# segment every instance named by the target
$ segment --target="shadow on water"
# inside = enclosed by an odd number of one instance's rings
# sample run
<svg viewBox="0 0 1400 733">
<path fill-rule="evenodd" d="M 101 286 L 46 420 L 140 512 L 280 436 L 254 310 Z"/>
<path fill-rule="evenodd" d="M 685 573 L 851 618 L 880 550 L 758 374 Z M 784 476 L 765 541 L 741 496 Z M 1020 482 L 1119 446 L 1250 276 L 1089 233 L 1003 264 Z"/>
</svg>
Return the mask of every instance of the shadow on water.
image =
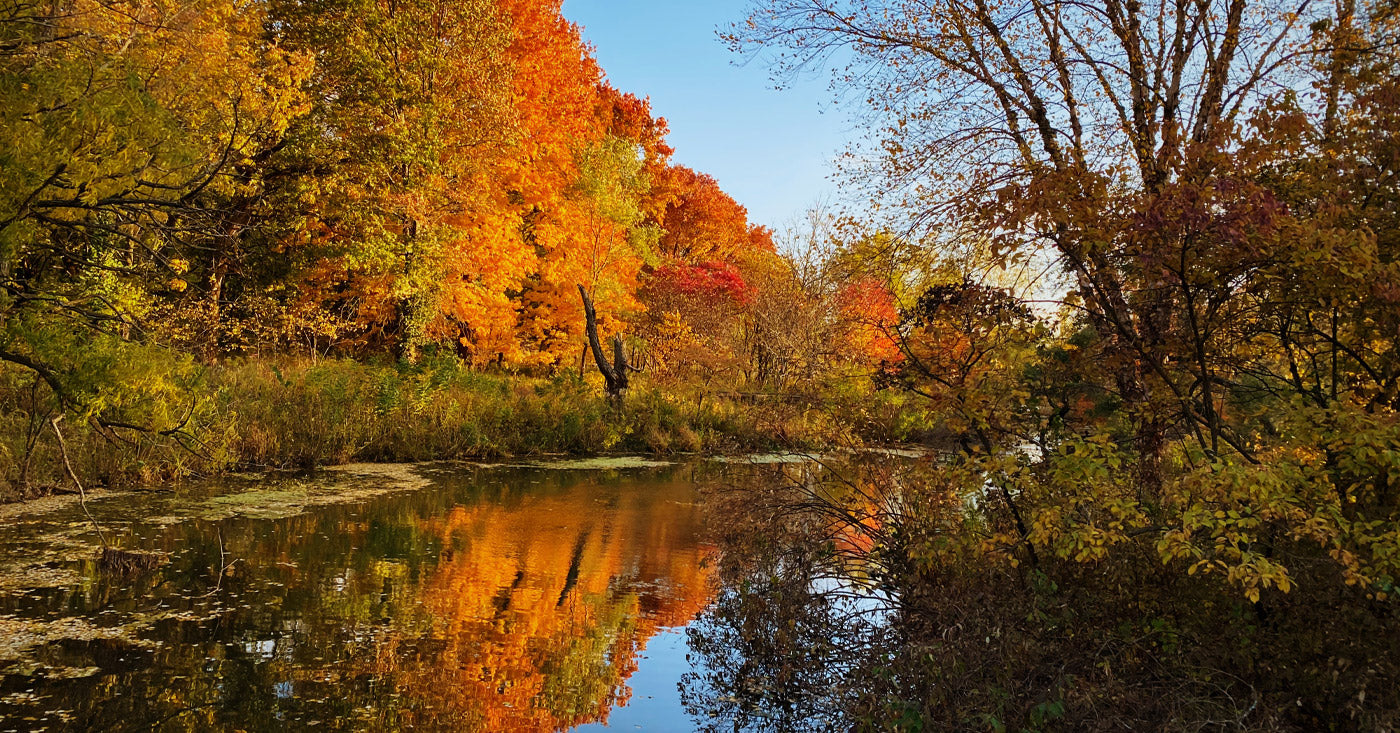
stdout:
<svg viewBox="0 0 1400 733">
<path fill-rule="evenodd" d="M 618 471 L 424 467 L 351 471 L 326 480 L 251 479 L 170 495 L 113 497 L 97 503 L 101 518 L 128 548 L 167 553 L 170 562 L 151 573 L 121 579 L 98 573 L 90 530 L 71 507 L 34 517 L 16 515 L 0 528 L 0 700 L 0 729 L 141 730 L 390 730 L 560 730 L 603 721 L 631 700 L 629 680 L 645 657 L 677 669 L 686 651 L 669 629 L 687 625 L 709 602 L 714 583 L 692 466 Z M 677 703 L 650 721 L 665 731 L 691 727 Z M 655 655 L 644 649 L 659 634 L 664 637 Z"/>
</svg>

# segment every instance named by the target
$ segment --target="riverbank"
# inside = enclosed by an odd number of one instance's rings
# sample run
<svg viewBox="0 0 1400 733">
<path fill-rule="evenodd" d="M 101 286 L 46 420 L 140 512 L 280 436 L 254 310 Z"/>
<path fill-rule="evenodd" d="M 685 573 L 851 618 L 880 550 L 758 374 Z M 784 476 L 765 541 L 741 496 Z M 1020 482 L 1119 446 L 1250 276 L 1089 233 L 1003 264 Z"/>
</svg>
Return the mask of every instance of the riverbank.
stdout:
<svg viewBox="0 0 1400 733">
<path fill-rule="evenodd" d="M 231 471 L 311 468 L 324 465 L 516 458 L 546 455 L 593 456 L 615 453 L 697 453 L 716 454 L 815 449 L 860 435 L 911 438 L 910 421 L 898 404 L 812 391 L 756 400 L 673 387 L 667 391 L 643 382 L 618 405 L 606 400 L 598 386 L 575 374 L 549 379 L 474 371 L 451 359 L 412 365 L 337 360 L 239 360 L 188 370 L 165 393 L 181 403 L 143 411 L 161 417 L 144 426 L 70 417 L 58 425 L 74 472 L 87 488 L 157 486 Z M 57 411 L 29 386 L 27 375 L 9 374 L 0 393 L 0 501 L 34 498 L 74 488 L 52 420 Z"/>
</svg>

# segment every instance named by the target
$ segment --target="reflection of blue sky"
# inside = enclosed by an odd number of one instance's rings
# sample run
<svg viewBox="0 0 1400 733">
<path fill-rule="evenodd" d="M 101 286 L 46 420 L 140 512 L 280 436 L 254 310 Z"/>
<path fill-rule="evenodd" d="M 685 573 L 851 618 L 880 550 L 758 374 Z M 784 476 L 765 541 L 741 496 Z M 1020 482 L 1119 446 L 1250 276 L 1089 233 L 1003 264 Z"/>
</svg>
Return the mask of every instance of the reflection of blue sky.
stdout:
<svg viewBox="0 0 1400 733">
<path fill-rule="evenodd" d="M 633 692 L 626 706 L 611 709 L 606 723 L 585 724 L 573 730 L 580 732 L 599 731 L 610 729 L 625 730 L 681 731 L 693 729 L 693 724 L 683 707 L 678 686 L 685 674 L 692 671 L 687 659 L 686 635 L 683 629 L 663 629 L 647 641 L 645 650 L 638 661 L 638 669 L 626 682 Z"/>
<path fill-rule="evenodd" d="M 244 653 L 262 660 L 267 661 L 272 659 L 276 656 L 277 644 L 277 639 L 261 639 L 259 640 L 246 641 L 242 643 L 242 649 Z"/>
<path fill-rule="evenodd" d="M 669 140 L 677 150 L 674 161 L 714 176 L 726 191 L 749 209 L 752 222 L 778 227 L 788 223 L 832 191 L 829 162 L 841 150 L 847 135 L 844 111 L 832 110 L 824 79 L 803 79 L 781 91 L 773 90 L 767 67 L 759 63 L 735 67 L 736 58 L 716 36 L 716 29 L 743 20 L 747 0 L 565 0 L 564 15 L 583 26 L 584 37 L 596 47 L 596 56 L 618 89 L 651 98 L 655 114 L 667 118 L 672 131 Z"/>
</svg>

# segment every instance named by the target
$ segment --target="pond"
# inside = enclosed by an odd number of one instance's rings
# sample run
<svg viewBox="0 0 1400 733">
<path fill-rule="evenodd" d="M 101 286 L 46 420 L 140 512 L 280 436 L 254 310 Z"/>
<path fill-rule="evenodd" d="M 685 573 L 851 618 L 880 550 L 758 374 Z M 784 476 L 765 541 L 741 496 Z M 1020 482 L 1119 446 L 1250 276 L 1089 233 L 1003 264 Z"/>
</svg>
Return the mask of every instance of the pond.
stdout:
<svg viewBox="0 0 1400 733">
<path fill-rule="evenodd" d="M 97 496 L 88 502 L 109 540 L 127 550 L 160 552 L 169 560 L 156 569 L 119 577 L 96 567 L 101 542 L 79 507 L 70 500 L 1 507 L 0 522 L 0 730 L 496 730 L 692 729 L 676 685 L 688 671 L 686 629 L 716 593 L 715 547 L 707 541 L 699 488 L 707 474 L 759 469 L 700 462 L 671 466 L 633 460 L 614 464 L 566 463 L 553 466 L 350 466 L 308 478 L 247 476 L 175 492 Z"/>
</svg>

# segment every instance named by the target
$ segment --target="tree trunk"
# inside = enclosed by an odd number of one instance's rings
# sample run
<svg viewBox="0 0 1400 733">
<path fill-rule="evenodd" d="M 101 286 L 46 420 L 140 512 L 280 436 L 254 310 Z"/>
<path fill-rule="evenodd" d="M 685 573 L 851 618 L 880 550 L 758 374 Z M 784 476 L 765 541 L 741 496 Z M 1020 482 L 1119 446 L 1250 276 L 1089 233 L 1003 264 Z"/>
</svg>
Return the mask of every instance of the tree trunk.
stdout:
<svg viewBox="0 0 1400 733">
<path fill-rule="evenodd" d="M 628 363 L 623 346 L 622 335 L 615 335 L 613 341 L 614 360 L 610 365 L 604 352 L 598 333 L 596 312 L 592 301 L 584 287 L 580 284 L 578 288 L 584 305 L 586 320 L 586 329 L 589 345 L 598 369 L 604 378 L 606 392 L 611 399 L 618 401 L 623 397 L 629 385 L 629 373 L 637 370 Z"/>
</svg>

